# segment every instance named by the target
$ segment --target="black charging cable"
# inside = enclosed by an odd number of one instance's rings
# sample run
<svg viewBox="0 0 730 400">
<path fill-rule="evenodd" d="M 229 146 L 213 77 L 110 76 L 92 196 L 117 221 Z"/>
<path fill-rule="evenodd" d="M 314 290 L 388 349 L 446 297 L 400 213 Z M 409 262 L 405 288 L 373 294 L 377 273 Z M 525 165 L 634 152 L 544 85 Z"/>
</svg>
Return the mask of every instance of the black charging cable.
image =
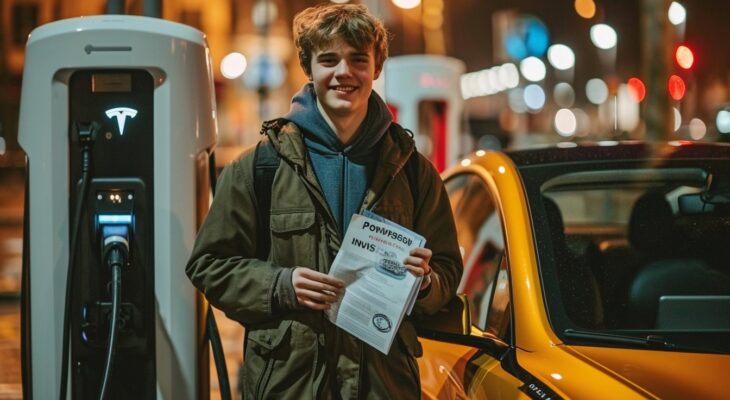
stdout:
<svg viewBox="0 0 730 400">
<path fill-rule="evenodd" d="M 89 178 L 91 167 L 91 149 L 100 125 L 96 121 L 89 124 L 81 123 L 75 123 L 72 138 L 73 141 L 78 141 L 81 149 L 81 186 L 78 192 L 72 229 L 71 244 L 69 250 L 69 262 L 67 274 L 63 328 L 60 389 L 59 398 L 62 400 L 66 399 L 68 372 L 70 318 L 71 306 L 71 293 L 73 293 L 73 279 L 75 270 L 79 231 L 81 223 L 81 217 L 87 195 Z"/>
<path fill-rule="evenodd" d="M 106 399 L 109 391 L 110 381 L 115 353 L 118 333 L 119 308 L 121 296 L 121 273 L 122 267 L 126 265 L 129 252 L 129 244 L 126 238 L 128 234 L 125 237 L 120 235 L 112 235 L 104 239 L 103 257 L 107 265 L 111 271 L 111 305 L 112 305 L 107 349 L 106 354 L 104 372 L 99 397 L 100 400 Z M 126 226 L 120 228 L 126 228 Z"/>
<path fill-rule="evenodd" d="M 222 400 L 232 400 L 231 391 L 222 343 L 213 311 L 212 307 L 208 302 L 207 312 L 205 337 L 210 341 L 215 365 L 218 377 L 220 394 Z M 209 178 L 212 192 L 214 195 L 217 181 L 217 177 L 215 169 L 215 153 L 211 152 L 209 159 Z"/>
</svg>

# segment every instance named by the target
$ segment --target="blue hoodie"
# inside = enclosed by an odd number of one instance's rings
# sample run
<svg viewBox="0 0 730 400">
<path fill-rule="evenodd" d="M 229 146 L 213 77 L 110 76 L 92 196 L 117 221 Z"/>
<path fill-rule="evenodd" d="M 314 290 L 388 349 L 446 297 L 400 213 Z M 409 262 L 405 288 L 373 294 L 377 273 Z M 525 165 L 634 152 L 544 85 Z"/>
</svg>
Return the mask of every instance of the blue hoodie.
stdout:
<svg viewBox="0 0 730 400">
<path fill-rule="evenodd" d="M 367 114 L 349 144 L 344 145 L 326 122 L 317 107 L 316 96 L 312 83 L 308 83 L 293 97 L 290 112 L 283 118 L 296 124 L 304 134 L 304 142 L 317 177 L 333 216 L 337 221 L 341 238 L 347 229 L 352 215 L 358 212 L 374 171 L 378 158 L 378 144 L 392 122 L 392 117 L 384 102 L 374 90 L 369 97 Z"/>
</svg>

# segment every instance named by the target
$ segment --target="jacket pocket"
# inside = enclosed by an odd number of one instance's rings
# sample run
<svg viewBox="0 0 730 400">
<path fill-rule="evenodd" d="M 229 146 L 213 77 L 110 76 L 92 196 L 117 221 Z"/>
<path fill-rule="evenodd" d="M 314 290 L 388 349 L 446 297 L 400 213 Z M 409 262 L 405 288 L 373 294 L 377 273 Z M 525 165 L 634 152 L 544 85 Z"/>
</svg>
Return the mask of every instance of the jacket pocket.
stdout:
<svg viewBox="0 0 730 400">
<path fill-rule="evenodd" d="M 303 266 L 315 269 L 315 245 L 317 232 L 315 228 L 316 218 L 314 211 L 302 211 L 272 210 L 270 217 L 270 226 L 272 238 L 271 243 L 271 260 L 280 265 L 290 267 Z"/>
<path fill-rule="evenodd" d="M 245 399 L 299 399 L 302 393 L 312 393 L 311 377 L 314 372 L 313 365 L 317 342 L 315 333 L 306 325 L 296 321 L 284 320 L 277 324 L 273 324 L 269 327 L 254 329 L 249 332 L 244 364 L 244 374 L 243 391 Z"/>
<path fill-rule="evenodd" d="M 252 327 L 247 336 L 247 340 L 246 353 L 244 359 L 243 388 L 244 398 L 258 399 L 262 398 L 269 380 L 270 380 L 278 357 L 274 353 L 275 349 L 281 347 L 282 343 L 287 342 L 292 322 L 291 320 L 285 320 L 279 322 L 278 326 L 271 324 L 270 326 L 258 328 Z"/>
</svg>

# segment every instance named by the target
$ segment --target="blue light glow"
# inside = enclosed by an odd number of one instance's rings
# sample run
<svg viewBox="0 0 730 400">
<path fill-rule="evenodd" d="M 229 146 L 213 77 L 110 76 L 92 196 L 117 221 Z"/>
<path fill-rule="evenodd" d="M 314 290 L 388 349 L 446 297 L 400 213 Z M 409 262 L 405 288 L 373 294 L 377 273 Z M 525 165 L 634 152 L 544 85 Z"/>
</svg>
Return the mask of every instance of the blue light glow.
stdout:
<svg viewBox="0 0 730 400">
<path fill-rule="evenodd" d="M 532 19 L 527 22 L 525 38 L 525 42 L 528 53 L 533 56 L 542 57 L 545 53 L 549 45 L 549 34 L 544 24 L 540 21 L 536 19 Z"/>
<path fill-rule="evenodd" d="M 99 224 L 132 224 L 132 215 L 119 215 L 103 214 L 97 216 L 97 220 Z"/>
</svg>

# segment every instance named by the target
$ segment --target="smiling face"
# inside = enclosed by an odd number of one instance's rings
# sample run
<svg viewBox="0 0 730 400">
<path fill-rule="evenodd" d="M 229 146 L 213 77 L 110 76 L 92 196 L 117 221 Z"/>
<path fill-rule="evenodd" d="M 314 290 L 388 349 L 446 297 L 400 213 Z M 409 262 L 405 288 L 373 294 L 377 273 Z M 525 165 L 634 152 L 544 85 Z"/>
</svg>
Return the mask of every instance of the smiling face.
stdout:
<svg viewBox="0 0 730 400">
<path fill-rule="evenodd" d="M 337 39 L 322 48 L 314 51 L 311 60 L 311 77 L 318 100 L 329 117 L 333 119 L 362 115 L 363 119 L 367 111 L 368 99 L 372 90 L 373 80 L 379 76 L 381 69 L 376 69 L 374 52 L 371 44 L 368 49 L 357 49 L 342 39 Z"/>
</svg>

